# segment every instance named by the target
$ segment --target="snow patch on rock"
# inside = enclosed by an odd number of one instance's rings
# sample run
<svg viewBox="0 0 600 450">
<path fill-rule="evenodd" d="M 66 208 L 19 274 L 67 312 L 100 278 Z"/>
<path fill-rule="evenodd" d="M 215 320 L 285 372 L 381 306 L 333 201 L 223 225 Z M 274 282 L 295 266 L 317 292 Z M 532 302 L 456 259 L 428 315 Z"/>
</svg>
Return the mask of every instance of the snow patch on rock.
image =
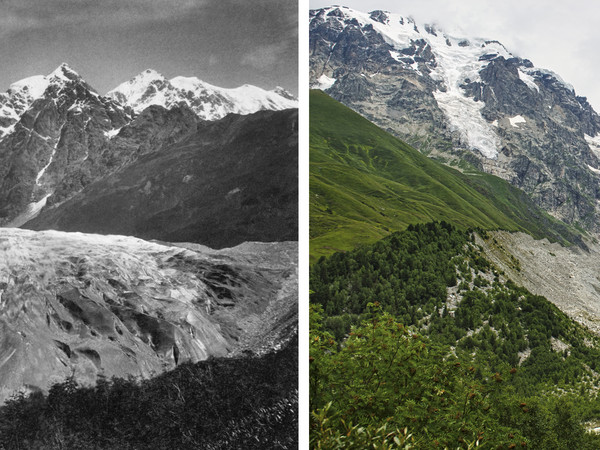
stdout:
<svg viewBox="0 0 600 450">
<path fill-rule="evenodd" d="M 532 90 L 536 90 L 534 91 L 539 92 L 539 88 L 535 82 L 535 81 L 534 77 L 527 73 L 526 73 L 520 69 L 518 70 L 519 78 Z"/>
<path fill-rule="evenodd" d="M 522 116 L 520 115 L 519 115 L 509 118 L 509 121 L 512 127 L 519 128 L 519 124 L 524 123 L 526 123 L 526 119 Z"/>
<path fill-rule="evenodd" d="M 319 77 L 318 81 L 313 87 L 317 89 L 326 90 L 330 88 L 334 85 L 337 80 L 335 78 L 331 78 L 324 74 Z"/>
</svg>

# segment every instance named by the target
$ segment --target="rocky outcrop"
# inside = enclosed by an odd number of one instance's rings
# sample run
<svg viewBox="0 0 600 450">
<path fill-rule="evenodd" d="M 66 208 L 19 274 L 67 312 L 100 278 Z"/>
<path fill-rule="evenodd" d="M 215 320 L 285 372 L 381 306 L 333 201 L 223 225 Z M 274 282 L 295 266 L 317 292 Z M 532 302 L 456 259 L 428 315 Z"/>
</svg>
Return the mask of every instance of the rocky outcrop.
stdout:
<svg viewBox="0 0 600 450">
<path fill-rule="evenodd" d="M 126 234 L 148 239 L 197 242 L 219 248 L 232 246 L 248 240 L 263 241 L 297 240 L 297 211 L 298 179 L 297 169 L 298 147 L 297 110 L 264 111 L 244 116 L 230 115 L 220 121 L 199 123 L 195 132 L 177 143 L 146 154 L 114 173 L 88 186 L 71 199 L 53 208 L 48 208 L 24 226 L 35 230 L 52 229 L 110 234 Z M 129 131 L 125 128 L 115 137 L 116 141 L 127 139 Z"/>
<path fill-rule="evenodd" d="M 107 134 L 113 129 L 122 127 L 132 119 L 130 114 L 110 100 L 96 94 L 87 83 L 66 65 L 62 65 L 47 80 L 47 86 L 41 95 L 33 101 L 13 126 L 13 131 L 0 141 L 0 225 L 9 223 L 30 205 L 45 200 L 53 191 L 62 178 L 90 158 L 98 154 L 108 139 Z"/>
<path fill-rule="evenodd" d="M 150 106 L 124 126 L 105 134 L 105 139 L 95 151 L 89 152 L 85 159 L 64 172 L 55 185 L 53 191 L 46 204 L 50 206 L 59 204 L 71 198 L 90 184 L 116 172 L 135 161 L 141 156 L 156 151 L 181 140 L 189 136 L 195 132 L 198 119 L 192 111 L 185 106 L 175 107 L 169 111 L 159 106 Z M 61 162 L 58 158 L 56 164 L 60 167 Z"/>
<path fill-rule="evenodd" d="M 193 244 L 176 246 L 152 243 L 129 237 L 89 235 L 78 233 L 42 232 L 14 229 L 0 229 L 0 245 L 3 256 L 0 263 L 0 400 L 4 400 L 17 389 L 42 390 L 72 374 L 83 384 L 93 383 L 98 376 L 132 376 L 148 377 L 174 367 L 184 361 L 193 361 L 247 351 L 260 352 L 277 348 L 294 334 L 297 318 L 297 248 L 295 243 L 262 244 L 252 243 L 222 251 L 217 251 Z"/>
<path fill-rule="evenodd" d="M 207 85 L 194 78 L 177 77 L 169 81 L 153 71 L 146 71 L 138 82 L 125 83 L 130 90 L 116 90 L 106 96 L 99 95 L 74 71 L 64 63 L 49 76 L 35 76 L 13 84 L 7 93 L 0 95 L 0 226 L 21 226 L 45 208 L 59 205 L 70 199 L 89 185 L 121 170 L 142 156 L 168 147 L 197 133 L 197 124 L 205 119 L 220 118 L 233 111 L 248 115 L 259 110 L 280 110 L 297 103 L 290 94 L 281 88 L 267 92 L 249 85 L 230 90 Z"/>
<path fill-rule="evenodd" d="M 380 11 L 365 14 L 341 6 L 310 11 L 310 75 L 312 85 L 325 91 L 383 128 L 395 134 L 429 155 L 459 168 L 472 167 L 500 176 L 527 192 L 537 204 L 564 221 L 600 233 L 600 173 L 599 148 L 600 118 L 584 97 L 577 96 L 573 88 L 554 73 L 534 66 L 532 62 L 512 55 L 497 41 L 452 37 L 429 25 L 417 25 L 412 19 Z"/>
</svg>

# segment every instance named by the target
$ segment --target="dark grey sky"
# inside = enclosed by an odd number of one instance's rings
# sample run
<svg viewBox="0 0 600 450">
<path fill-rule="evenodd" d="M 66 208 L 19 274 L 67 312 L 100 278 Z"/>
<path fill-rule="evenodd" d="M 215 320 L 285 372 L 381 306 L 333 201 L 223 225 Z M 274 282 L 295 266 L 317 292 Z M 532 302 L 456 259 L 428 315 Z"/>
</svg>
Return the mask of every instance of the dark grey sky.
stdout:
<svg viewBox="0 0 600 450">
<path fill-rule="evenodd" d="M 599 80 L 600 62 L 598 51 L 600 44 L 600 2 L 588 0 L 550 1 L 544 0 L 346 0 L 309 0 L 309 8 L 315 8 L 340 4 L 365 12 L 381 9 L 412 17 L 420 23 L 436 23 L 446 32 L 457 36 L 490 38 L 501 41 L 509 51 L 518 56 L 529 59 L 538 67 L 552 70 L 573 86 L 578 95 L 586 96 L 596 111 L 600 113 L 600 86 Z"/>
<path fill-rule="evenodd" d="M 0 91 L 5 91 L 11 83 L 29 76 L 50 73 L 63 62 L 67 63 L 102 94 L 148 68 L 153 68 L 168 78 L 176 76 L 195 76 L 209 83 L 223 87 L 235 87 L 247 83 L 270 89 L 280 85 L 297 95 L 298 89 L 298 0 L 1 0 L 0 5 Z"/>
</svg>

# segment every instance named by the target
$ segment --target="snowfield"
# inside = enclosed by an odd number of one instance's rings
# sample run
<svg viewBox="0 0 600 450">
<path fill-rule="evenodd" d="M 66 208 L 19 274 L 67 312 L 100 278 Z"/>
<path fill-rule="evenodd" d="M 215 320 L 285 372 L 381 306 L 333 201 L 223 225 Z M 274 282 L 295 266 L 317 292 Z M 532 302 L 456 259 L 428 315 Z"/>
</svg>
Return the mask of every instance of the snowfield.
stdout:
<svg viewBox="0 0 600 450">
<path fill-rule="evenodd" d="M 298 107 L 298 102 L 281 88 L 277 88 L 271 91 L 267 91 L 252 85 L 245 85 L 231 89 L 216 87 L 195 77 L 185 77 L 179 76 L 169 80 L 154 70 L 148 69 L 127 82 L 123 83 L 106 94 L 123 105 L 129 106 L 139 113 L 151 105 L 159 105 L 168 109 L 179 104 L 186 104 L 201 118 L 205 120 L 217 120 L 230 113 L 243 114 L 249 114 L 262 110 L 280 110 Z"/>
<path fill-rule="evenodd" d="M 388 12 L 363 13 L 346 7 L 333 7 L 324 9 L 328 20 L 337 20 L 342 28 L 351 23 L 357 23 L 361 28 L 370 27 L 380 35 L 387 44 L 391 46 L 390 57 L 402 62 L 403 50 L 411 48 L 415 42 L 422 41 L 428 44 L 435 59 L 435 63 L 431 65 L 430 79 L 440 82 L 440 86 L 433 94 L 439 107 L 447 118 L 450 131 L 458 133 L 461 143 L 489 159 L 497 159 L 501 142 L 496 129 L 497 122 L 490 122 L 483 117 L 481 112 L 485 105 L 482 101 L 477 101 L 465 93 L 463 86 L 481 82 L 480 72 L 488 65 L 490 60 L 499 57 L 509 59 L 514 56 L 499 42 L 480 38 L 467 38 L 444 33 L 433 25 L 418 24 L 411 18 Z M 518 74 L 521 81 L 533 91 L 539 92 L 538 78 L 550 76 L 570 92 L 574 88 L 551 71 L 533 67 L 529 68 L 521 67 Z M 324 73 L 313 86 L 322 89 L 329 89 L 335 81 Z M 511 124 L 516 127 L 525 119 L 511 118 Z M 406 66 L 421 75 L 416 62 Z M 328 14 L 338 9 L 341 13 Z"/>
</svg>

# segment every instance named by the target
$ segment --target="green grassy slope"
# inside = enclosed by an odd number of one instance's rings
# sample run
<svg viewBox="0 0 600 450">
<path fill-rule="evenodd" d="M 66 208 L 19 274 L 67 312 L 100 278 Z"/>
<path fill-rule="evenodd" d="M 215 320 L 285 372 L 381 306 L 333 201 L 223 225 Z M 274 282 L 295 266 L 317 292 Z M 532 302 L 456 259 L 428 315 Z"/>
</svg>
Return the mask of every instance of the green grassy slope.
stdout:
<svg viewBox="0 0 600 450">
<path fill-rule="evenodd" d="M 312 260 L 339 250 L 349 250 L 359 244 L 374 242 L 393 231 L 405 229 L 408 224 L 440 220 L 444 220 L 462 228 L 473 227 L 527 232 L 538 238 L 545 237 L 565 243 L 577 242 L 580 238 L 563 224 L 553 219 L 534 205 L 524 193 L 498 178 L 487 174 L 465 174 L 433 161 L 320 91 L 311 91 L 310 98 L 310 250 Z"/>
</svg>

